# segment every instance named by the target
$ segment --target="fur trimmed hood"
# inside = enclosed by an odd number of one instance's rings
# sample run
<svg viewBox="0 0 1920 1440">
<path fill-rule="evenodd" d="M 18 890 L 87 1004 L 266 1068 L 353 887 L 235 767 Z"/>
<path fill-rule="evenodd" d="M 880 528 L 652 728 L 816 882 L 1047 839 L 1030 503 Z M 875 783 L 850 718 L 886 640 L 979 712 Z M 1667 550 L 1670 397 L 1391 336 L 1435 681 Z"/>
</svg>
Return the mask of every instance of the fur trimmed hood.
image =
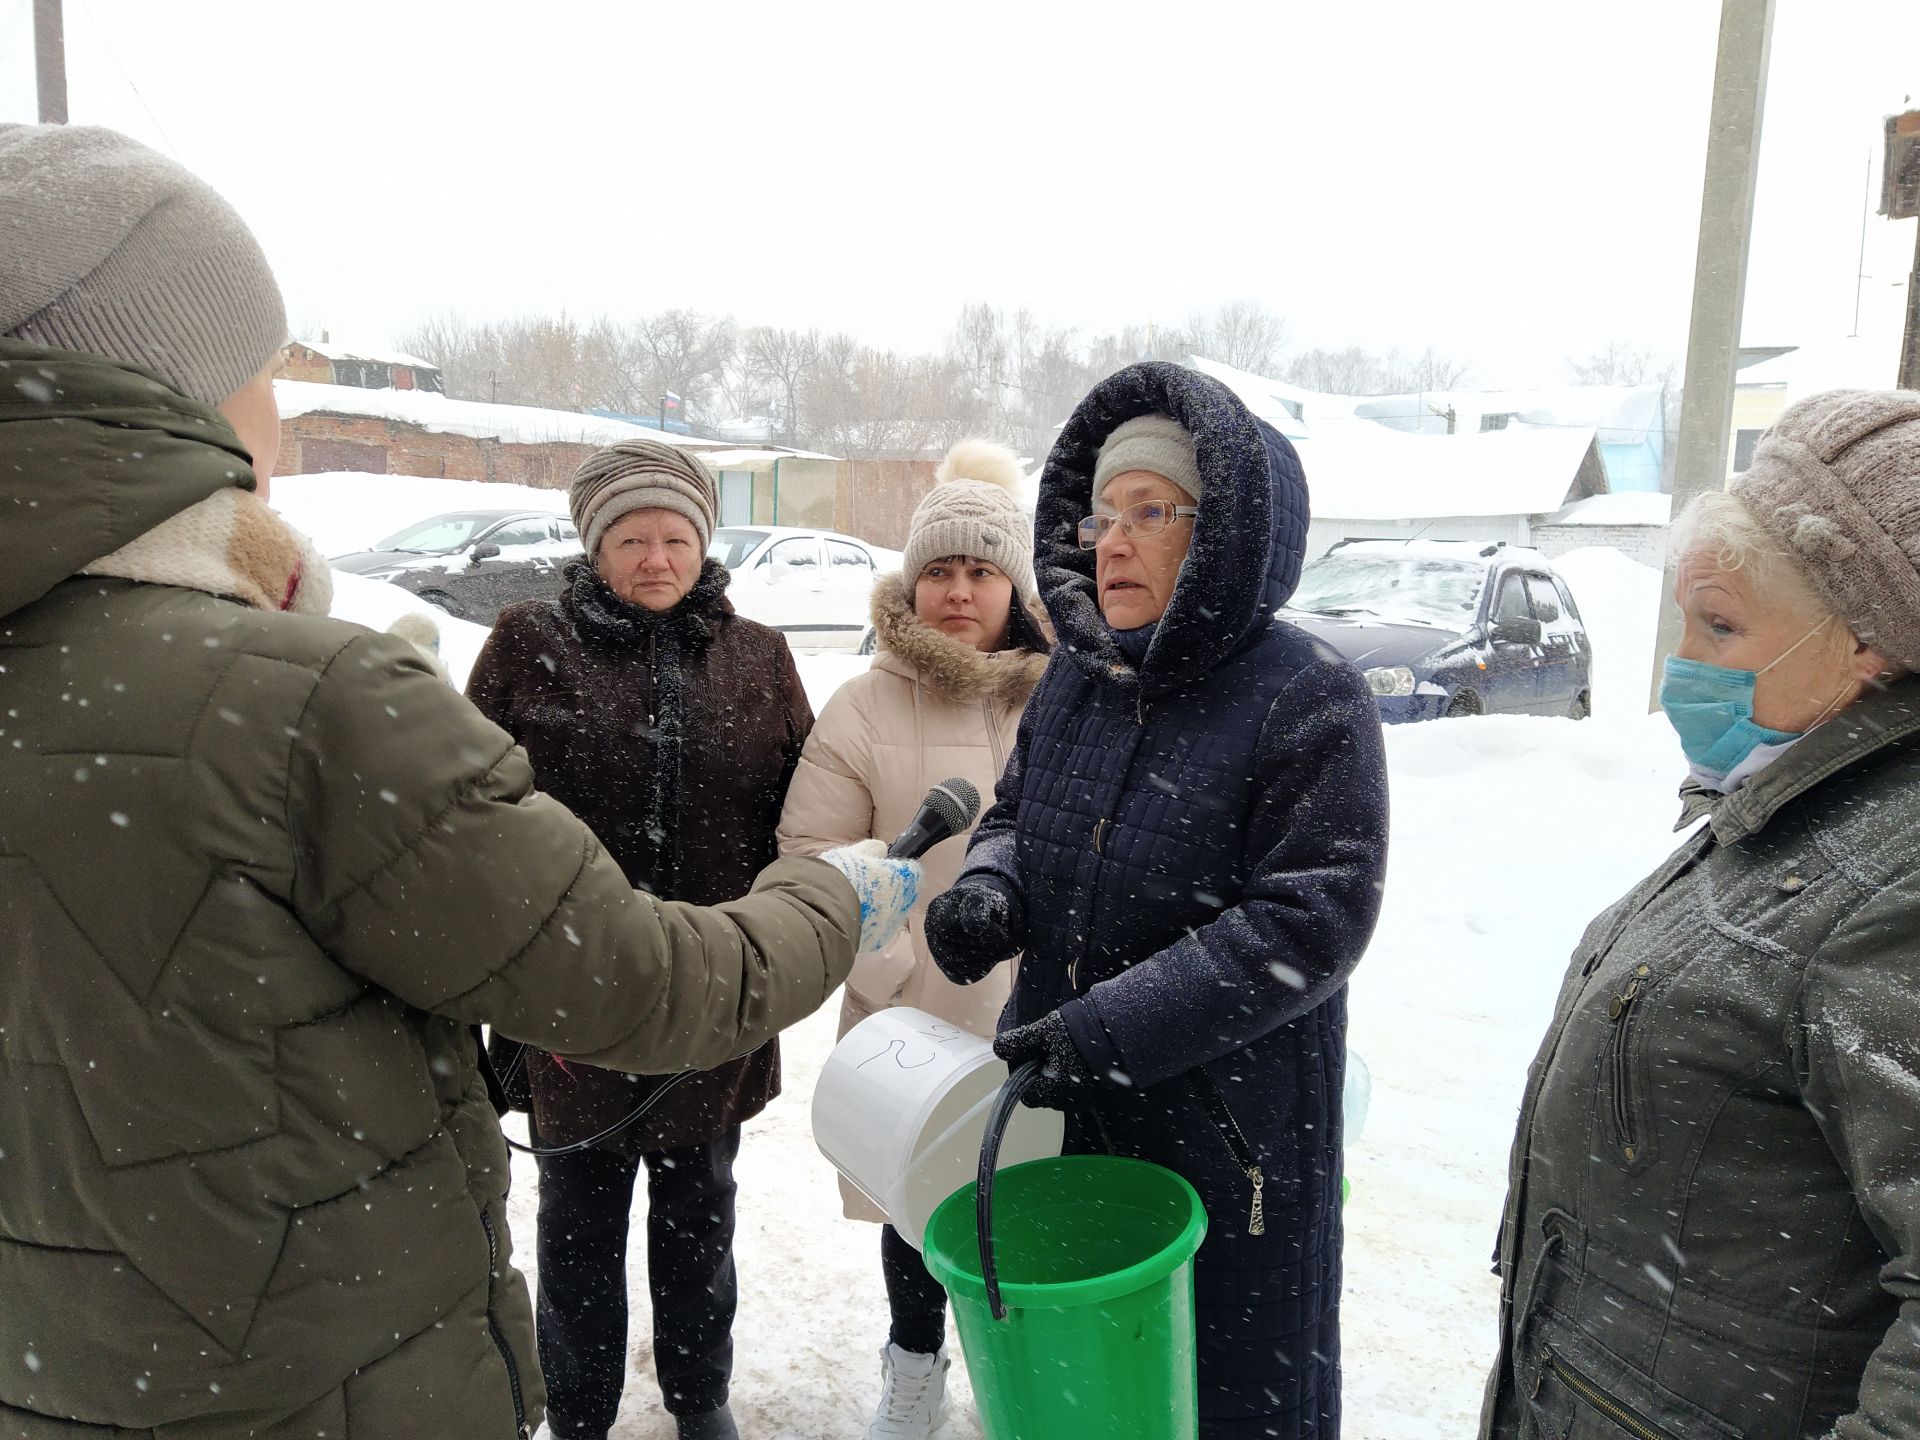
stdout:
<svg viewBox="0 0 1920 1440">
<path fill-rule="evenodd" d="M 929 627 L 917 617 L 904 573 L 885 576 L 874 587 L 870 608 L 878 649 L 911 665 L 926 684 L 944 698 L 967 705 L 991 699 L 1016 710 L 1022 708 L 1047 666 L 1049 653 L 1025 646 L 987 654 Z M 1023 614 L 1027 628 L 1039 631 L 1050 645 L 1049 626 L 1030 609 Z"/>
</svg>

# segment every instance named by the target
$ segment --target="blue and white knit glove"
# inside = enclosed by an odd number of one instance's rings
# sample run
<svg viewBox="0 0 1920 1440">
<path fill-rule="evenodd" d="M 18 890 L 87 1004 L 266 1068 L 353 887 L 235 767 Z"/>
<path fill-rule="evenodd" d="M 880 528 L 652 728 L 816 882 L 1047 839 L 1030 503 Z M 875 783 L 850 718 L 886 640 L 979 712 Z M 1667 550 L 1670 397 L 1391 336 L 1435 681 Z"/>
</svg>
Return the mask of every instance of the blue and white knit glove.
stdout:
<svg viewBox="0 0 1920 1440">
<path fill-rule="evenodd" d="M 860 903 L 861 939 L 858 949 L 863 955 L 884 949 L 901 931 L 917 897 L 924 871 L 917 861 L 888 858 L 884 841 L 873 839 L 827 851 L 820 858 L 839 869 L 850 882 Z"/>
</svg>

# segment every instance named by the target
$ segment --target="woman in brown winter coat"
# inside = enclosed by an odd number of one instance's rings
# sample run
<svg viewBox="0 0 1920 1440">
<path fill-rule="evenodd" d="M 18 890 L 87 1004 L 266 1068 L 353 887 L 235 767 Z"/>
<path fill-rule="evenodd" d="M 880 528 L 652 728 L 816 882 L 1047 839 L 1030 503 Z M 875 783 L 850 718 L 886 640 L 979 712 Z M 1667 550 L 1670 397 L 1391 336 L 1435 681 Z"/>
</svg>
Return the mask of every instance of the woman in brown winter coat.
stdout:
<svg viewBox="0 0 1920 1440">
<path fill-rule="evenodd" d="M 575 474 L 570 505 L 589 558 L 570 564 L 559 600 L 518 604 L 503 611 L 472 673 L 469 698 L 528 751 L 537 785 L 586 819 L 633 885 L 672 899 L 708 904 L 740 894 L 776 852 L 775 824 L 813 718 L 788 647 L 780 633 L 735 615 L 725 595 L 730 572 L 705 556 L 714 520 L 715 482 L 683 450 L 639 440 L 598 452 Z M 597 1142 L 571 1153 L 540 1156 L 537 1330 L 553 1440 L 606 1436 L 618 1408 L 627 1356 L 626 1243 L 634 1182 L 642 1162 L 648 1171 L 648 1266 L 658 1380 L 681 1437 L 734 1437 L 728 1402 L 735 1300 L 733 1167 L 743 1125 L 780 1091 L 777 1041 L 749 1055 L 683 1081 L 636 1123 L 607 1135 L 661 1083 L 533 1053 L 495 1055 L 502 1073 L 524 1072 L 538 1144 L 546 1150 Z"/>
<path fill-rule="evenodd" d="M 908 826 L 928 789 L 951 776 L 967 779 L 989 797 L 1013 742 L 1020 715 L 1047 662 L 1051 636 L 1035 596 L 1031 525 L 1010 493 L 1021 477 L 1017 457 L 1000 445 L 971 439 L 953 447 L 913 517 L 900 574 L 883 579 L 873 592 L 872 613 L 879 653 L 871 669 L 837 691 L 806 744 L 779 826 L 782 855 L 812 855 L 867 838 L 892 839 Z M 965 857 L 964 837 L 956 837 L 925 856 L 926 878 L 906 931 L 884 950 L 861 957 L 845 988 L 840 1033 L 889 1005 L 913 1006 L 988 1038 L 1011 989 L 1013 962 L 1004 964 L 978 986 L 956 987 L 934 965 L 920 930 L 925 901 L 951 885 Z M 944 1293 L 913 1248 L 889 1224 L 882 1230 L 882 1259 L 892 1317 L 890 1340 L 882 1352 L 883 1392 L 869 1440 L 928 1436 L 945 1420 Z M 849 1217 L 883 1222 L 882 1213 L 843 1180 Z"/>
</svg>

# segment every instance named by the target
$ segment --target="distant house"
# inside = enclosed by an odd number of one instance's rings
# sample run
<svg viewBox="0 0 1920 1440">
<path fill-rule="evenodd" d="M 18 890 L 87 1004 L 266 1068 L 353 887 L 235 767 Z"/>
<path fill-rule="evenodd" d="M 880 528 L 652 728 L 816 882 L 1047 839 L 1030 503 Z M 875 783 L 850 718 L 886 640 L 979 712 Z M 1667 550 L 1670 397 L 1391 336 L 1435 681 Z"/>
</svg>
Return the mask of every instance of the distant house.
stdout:
<svg viewBox="0 0 1920 1440">
<path fill-rule="evenodd" d="M 1608 494 L 1611 488 L 1598 430 L 1591 426 L 1523 423 L 1426 434 L 1394 427 L 1357 413 L 1355 398 L 1318 395 L 1195 357 L 1193 365 L 1233 388 L 1256 414 L 1286 434 L 1302 458 L 1310 494 L 1309 558 L 1316 557 L 1340 540 L 1361 538 L 1499 541 L 1532 545 L 1535 526 L 1577 501 Z"/>
<path fill-rule="evenodd" d="M 1409 435 L 1453 439 L 1471 435 L 1561 430 L 1590 433 L 1610 492 L 1660 490 L 1666 450 L 1666 387 L 1658 384 L 1634 386 L 1574 386 L 1512 391 L 1440 391 L 1378 396 L 1327 395 L 1233 369 L 1195 356 L 1189 363 L 1234 388 L 1260 415 L 1293 439 L 1348 430 L 1357 421 Z"/>
<path fill-rule="evenodd" d="M 516 483 L 546 488 L 564 487 L 581 461 L 598 448 L 627 439 L 659 439 L 691 451 L 724 450 L 728 446 L 571 411 L 453 400 L 436 391 L 364 388 L 281 378 L 275 385 L 283 429 L 276 473 L 366 472 Z"/>
<path fill-rule="evenodd" d="M 1403 432 L 1432 436 L 1552 429 L 1591 430 L 1612 492 L 1661 490 L 1666 444 L 1667 388 L 1660 383 L 1631 386 L 1570 386 L 1512 391 L 1443 391 L 1365 398 L 1354 401 L 1353 414 Z"/>
<path fill-rule="evenodd" d="M 1729 477 L 1745 471 L 1758 441 L 1790 404 L 1821 391 L 1846 388 L 1892 388 L 1897 382 L 1901 337 L 1898 324 L 1876 316 L 1860 334 L 1816 340 L 1797 346 L 1742 347 L 1737 358 L 1733 420 L 1728 455 Z"/>
<path fill-rule="evenodd" d="M 283 353 L 282 379 L 372 389 L 416 390 L 441 393 L 445 390 L 440 369 L 430 362 L 406 354 L 349 347 L 331 342 L 323 332 L 320 340 L 291 341 Z"/>
<path fill-rule="evenodd" d="M 514 483 L 542 488 L 564 488 L 583 459 L 604 446 L 635 438 L 666 442 L 696 455 L 718 476 L 719 524 L 833 527 L 892 549 L 902 544 L 913 506 L 931 484 L 932 463 L 906 467 L 914 473 L 875 475 L 873 468 L 822 454 L 779 447 L 748 449 L 597 415 L 527 406 L 458 401 L 428 391 L 375 390 L 283 379 L 275 387 L 283 431 L 275 473 L 289 475 L 353 472 Z"/>
</svg>

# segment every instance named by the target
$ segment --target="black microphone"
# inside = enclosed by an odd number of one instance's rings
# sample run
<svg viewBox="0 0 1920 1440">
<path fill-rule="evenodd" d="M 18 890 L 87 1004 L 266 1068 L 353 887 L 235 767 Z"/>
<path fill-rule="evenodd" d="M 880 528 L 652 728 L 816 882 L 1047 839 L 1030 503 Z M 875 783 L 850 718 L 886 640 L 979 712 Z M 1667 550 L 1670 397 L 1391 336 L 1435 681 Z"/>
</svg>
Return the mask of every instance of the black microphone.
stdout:
<svg viewBox="0 0 1920 1440">
<path fill-rule="evenodd" d="M 976 787 L 965 778 L 947 778 L 928 792 L 911 824 L 888 848 L 887 855 L 891 858 L 917 860 L 939 843 L 968 829 L 980 813 L 981 797 Z"/>
</svg>

